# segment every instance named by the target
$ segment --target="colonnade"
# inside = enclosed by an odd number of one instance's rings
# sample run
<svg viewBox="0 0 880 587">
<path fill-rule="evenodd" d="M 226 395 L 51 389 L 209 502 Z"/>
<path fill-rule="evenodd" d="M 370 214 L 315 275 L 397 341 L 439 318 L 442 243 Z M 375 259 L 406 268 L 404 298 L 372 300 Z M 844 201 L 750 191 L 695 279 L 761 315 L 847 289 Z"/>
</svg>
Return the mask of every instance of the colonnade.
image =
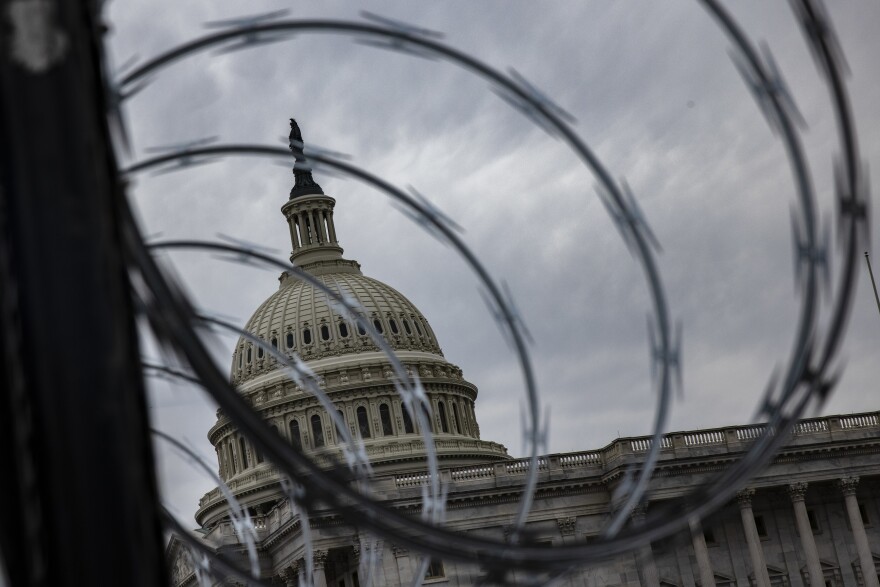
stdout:
<svg viewBox="0 0 880 587">
<path fill-rule="evenodd" d="M 880 587 L 876 569 L 856 495 L 859 477 L 845 477 L 838 480 L 835 484 L 844 500 L 846 512 L 856 548 L 864 587 Z M 785 489 L 791 503 L 800 541 L 801 551 L 805 559 L 811 587 L 825 585 L 823 572 L 805 501 L 808 483 L 796 482 L 788 485 Z M 747 546 L 749 562 L 757 587 L 770 587 L 770 579 L 752 506 L 755 489 L 747 488 L 738 492 L 736 498 Z M 693 520 L 690 525 L 690 533 L 701 587 L 715 587 L 716 583 L 703 530 L 699 521 Z M 659 587 L 660 581 L 651 547 L 646 547 L 637 553 L 643 584 L 647 587 Z M 644 509 L 635 509 L 632 516 L 637 523 L 644 518 Z"/>
</svg>

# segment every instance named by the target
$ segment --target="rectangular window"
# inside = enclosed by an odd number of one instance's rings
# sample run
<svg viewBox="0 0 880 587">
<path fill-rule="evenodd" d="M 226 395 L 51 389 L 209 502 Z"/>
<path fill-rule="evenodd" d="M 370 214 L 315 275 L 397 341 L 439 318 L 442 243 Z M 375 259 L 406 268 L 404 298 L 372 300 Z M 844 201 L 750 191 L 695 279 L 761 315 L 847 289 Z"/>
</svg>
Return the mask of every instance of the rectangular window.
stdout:
<svg viewBox="0 0 880 587">
<path fill-rule="evenodd" d="M 768 536 L 767 530 L 764 519 L 762 515 L 755 515 L 754 519 L 757 532 L 760 538 L 767 538 Z"/>
<path fill-rule="evenodd" d="M 815 533 L 820 533 L 820 527 L 814 510 L 808 508 L 807 514 L 811 530 Z"/>
<path fill-rule="evenodd" d="M 713 546 L 717 544 L 715 536 L 712 528 L 704 528 L 703 533 L 705 542 L 707 546 Z"/>
<path fill-rule="evenodd" d="M 425 575 L 425 579 L 437 579 L 445 577 L 445 573 L 442 561 L 438 559 L 432 559 L 428 567 Z"/>
</svg>

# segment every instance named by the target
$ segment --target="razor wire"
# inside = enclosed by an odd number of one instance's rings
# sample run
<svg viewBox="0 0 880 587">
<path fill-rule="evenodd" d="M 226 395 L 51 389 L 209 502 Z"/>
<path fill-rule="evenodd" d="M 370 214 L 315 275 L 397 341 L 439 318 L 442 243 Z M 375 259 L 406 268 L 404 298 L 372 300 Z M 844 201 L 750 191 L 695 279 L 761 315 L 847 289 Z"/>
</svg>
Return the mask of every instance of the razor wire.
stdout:
<svg viewBox="0 0 880 587">
<path fill-rule="evenodd" d="M 220 46 L 234 51 L 258 43 L 283 40 L 287 33 L 302 31 L 366 35 L 373 45 L 417 56 L 443 58 L 489 80 L 492 90 L 541 128 L 566 142 L 599 180 L 599 196 L 646 275 L 654 311 L 649 321 L 649 333 L 656 329 L 659 339 L 651 335 L 651 353 L 659 399 L 650 451 L 621 508 L 612 519 L 601 542 L 583 546 L 540 547 L 515 538 L 508 542 L 478 539 L 405 518 L 349 488 L 335 471 L 323 471 L 280 439 L 270 437 L 270 430 L 217 371 L 190 325 L 195 311 L 152 259 L 130 215 L 126 225 L 126 239 L 133 270 L 143 278 L 141 285 L 150 318 L 159 339 L 186 357 L 195 374 L 237 426 L 291 479 L 303 477 L 303 505 L 313 503 L 315 492 L 329 489 L 332 503 L 351 523 L 430 555 L 476 562 L 489 569 L 565 570 L 625 552 L 686 527 L 691 518 L 705 516 L 725 503 L 748 479 L 761 469 L 786 441 L 786 434 L 811 403 L 821 403 L 832 390 L 836 377 L 829 374 L 839 351 L 854 291 L 857 244 L 867 233 L 868 188 L 860 162 L 846 89 L 842 79 L 842 53 L 822 5 L 809 0 L 793 3 L 796 16 L 831 94 L 843 157 L 835 167 L 838 229 L 844 244 L 843 264 L 831 304 L 831 319 L 823 337 L 817 324 L 817 274 L 820 269 L 829 275 L 829 243 L 819 243 L 809 172 L 799 143 L 795 103 L 768 51 L 762 59 L 733 19 L 713 0 L 703 0 L 706 8 L 735 46 L 733 60 L 769 122 L 780 137 L 790 162 L 800 206 L 793 221 L 796 257 L 795 271 L 802 302 L 792 352 L 780 384 L 772 378 L 757 412 L 768 418 L 768 426 L 743 459 L 684 499 L 654 507 L 639 530 L 621 528 L 630 510 L 644 496 L 659 450 L 670 403 L 671 377 L 680 370 L 679 337 L 673 336 L 655 255 L 660 248 L 624 181 L 618 184 L 566 122 L 571 118 L 514 70 L 508 77 L 465 54 L 436 41 L 437 35 L 384 18 L 383 27 L 348 21 L 251 22 L 172 49 L 126 75 L 116 87 L 119 105 L 162 67 L 204 49 Z M 529 472 L 514 529 L 522 529 L 537 482 L 537 452 L 541 446 L 540 413 L 521 322 L 506 295 L 499 288 L 488 287 L 522 364 L 526 384 L 530 423 Z M 437 210 L 378 178 L 302 144 L 300 149 L 310 163 L 334 169 L 380 188 L 416 213 L 426 226 L 452 243 L 464 245 Z M 281 149 L 249 145 L 190 146 L 130 167 L 128 173 L 169 162 L 188 167 L 200 156 L 239 153 L 288 157 Z M 230 252 L 258 259 L 259 254 L 244 247 L 231 247 Z M 482 267 L 466 248 L 458 250 L 473 267 Z M 360 507 L 374 513 L 363 516 Z"/>
</svg>

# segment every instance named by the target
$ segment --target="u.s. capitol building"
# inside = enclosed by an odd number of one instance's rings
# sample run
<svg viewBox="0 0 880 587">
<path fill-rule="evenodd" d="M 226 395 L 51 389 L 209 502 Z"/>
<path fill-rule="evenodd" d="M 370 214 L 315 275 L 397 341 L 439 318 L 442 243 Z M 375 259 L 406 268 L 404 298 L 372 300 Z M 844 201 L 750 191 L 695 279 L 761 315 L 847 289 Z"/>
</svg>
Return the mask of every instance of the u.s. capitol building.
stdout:
<svg viewBox="0 0 880 587">
<path fill-rule="evenodd" d="M 880 561 L 880 413 L 872 413 L 801 420 L 783 451 L 725 509 L 685 533 L 567 576 L 562 585 L 679 586 L 877 586 Z M 448 488 L 445 526 L 460 532 L 503 532 L 517 510 L 528 462 L 511 458 L 503 445 L 482 439 L 474 408 L 478 390 L 444 354 L 427 319 L 407 298 L 388 285 L 363 275 L 357 262 L 343 258 L 334 226 L 334 199 L 325 194 L 308 171 L 296 169 L 296 184 L 282 210 L 289 226 L 293 262 L 336 292 L 354 297 L 409 371 L 419 374 L 431 406 L 431 427 L 443 482 Z M 378 499 L 390 507 L 418 515 L 427 478 L 422 431 L 399 400 L 389 360 L 358 325 L 345 319 L 324 293 L 299 280 L 282 275 L 279 288 L 254 312 L 245 329 L 282 352 L 298 355 L 313 370 L 353 436 L 362 439 L 374 472 L 372 487 Z M 312 558 L 316 586 L 357 587 L 362 544 L 357 528 L 349 527 L 332 509 L 309 512 L 312 548 L 305 548 L 301 526 L 274 470 L 222 413 L 207 435 L 217 452 L 219 475 L 252 517 L 263 582 L 294 587 L 304 572 L 306 555 Z M 541 456 L 535 501 L 527 522 L 527 533 L 539 543 L 556 545 L 585 543 L 600 534 L 612 511 L 611 496 L 626 470 L 639 463 L 650 447 L 650 438 L 620 438 L 597 450 Z M 343 451 L 333 423 L 316 399 L 292 382 L 269 355 L 242 338 L 233 353 L 231 379 L 255 410 L 291 444 L 321 462 L 333 462 Z M 652 503 L 680 497 L 740 458 L 764 429 L 760 424 L 675 433 L 665 435 L 650 492 Z M 235 531 L 223 493 L 216 488 L 202 498 L 195 516 L 205 543 L 247 569 L 246 548 Z M 375 565 L 373 585 L 411 585 L 420 556 L 386 540 L 371 544 Z M 436 560 L 429 564 L 424 584 L 473 585 L 485 574 L 472 565 Z M 174 586 L 195 585 L 197 580 L 187 547 L 173 538 L 167 551 Z M 290 136 L 301 141 L 295 121 Z"/>
</svg>

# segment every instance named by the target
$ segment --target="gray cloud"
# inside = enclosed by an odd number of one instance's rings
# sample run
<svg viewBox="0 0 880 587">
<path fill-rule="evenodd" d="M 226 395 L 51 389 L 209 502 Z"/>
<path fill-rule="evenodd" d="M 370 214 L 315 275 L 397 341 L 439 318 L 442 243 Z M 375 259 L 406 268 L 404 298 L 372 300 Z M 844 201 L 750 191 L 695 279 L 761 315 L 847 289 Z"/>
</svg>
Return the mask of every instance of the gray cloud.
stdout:
<svg viewBox="0 0 880 587">
<path fill-rule="evenodd" d="M 647 434 L 652 407 L 645 315 L 650 308 L 644 279 L 596 197 L 592 174 L 560 143 L 532 126 L 489 91 L 486 82 L 445 63 L 422 60 L 357 45 L 347 38 L 302 34 L 294 41 L 221 56 L 198 56 L 169 68 L 127 106 L 138 157 L 147 146 L 213 135 L 229 140 L 277 144 L 291 115 L 301 121 L 307 141 L 354 155 L 356 162 L 398 185 L 412 184 L 466 228 L 466 239 L 495 275 L 507 280 L 536 340 L 532 350 L 544 404 L 551 409 L 550 451 L 596 448 L 617 435 Z M 365 5 L 369 10 L 449 33 L 446 41 L 500 68 L 514 67 L 579 119 L 577 130 L 615 177 L 627 177 L 663 247 L 660 263 L 673 317 L 683 320 L 685 397 L 674 406 L 672 428 L 685 429 L 741 423 L 748 419 L 774 366 L 783 364 L 791 347 L 798 301 L 793 282 L 788 213 L 795 197 L 786 155 L 729 60 L 727 40 L 697 4 L 534 4 L 513 2 L 419 4 L 384 2 Z M 519 412 L 523 394 L 519 369 L 482 302 L 475 280 L 452 251 L 422 232 L 365 185 L 316 174 L 325 191 L 337 198 L 337 230 L 348 257 L 360 260 L 366 273 L 400 289 L 427 314 L 448 356 L 481 389 L 478 410 L 483 436 L 520 451 Z M 289 170 L 257 159 L 229 159 L 191 170 L 139 179 L 132 193 L 148 232 L 211 239 L 218 231 L 275 248 L 283 259 L 290 247 L 280 210 L 293 180 Z M 767 39 L 809 124 L 803 138 L 823 215 L 833 211 L 831 161 L 838 148 L 827 93 L 786 5 L 751 2 L 731 6 L 753 39 Z M 230 2 L 111 5 L 117 62 L 134 53 L 147 57 L 203 33 L 200 22 L 239 15 L 240 6 Z M 879 19 L 877 3 L 834 4 L 832 14 L 850 65 L 852 95 L 867 163 L 876 167 L 880 156 L 880 130 L 874 108 L 880 99 L 875 63 L 880 43 L 870 26 Z M 202 307 L 244 320 L 277 285 L 273 273 L 231 265 L 197 253 L 175 254 L 173 262 Z M 880 320 L 861 264 L 861 280 L 845 351 L 847 370 L 826 412 L 872 411 Z M 159 426 L 196 440 L 211 455 L 204 433 L 213 421 L 213 408 L 198 403 L 190 390 L 159 387 L 151 403 Z M 166 458 L 169 498 L 185 516 L 210 483 Z M 358 18 L 347 3 L 293 6 L 293 17 Z M 216 353 L 226 370 L 231 346 Z M 275 1 L 256 10 L 267 12 L 283 5 Z"/>
</svg>

